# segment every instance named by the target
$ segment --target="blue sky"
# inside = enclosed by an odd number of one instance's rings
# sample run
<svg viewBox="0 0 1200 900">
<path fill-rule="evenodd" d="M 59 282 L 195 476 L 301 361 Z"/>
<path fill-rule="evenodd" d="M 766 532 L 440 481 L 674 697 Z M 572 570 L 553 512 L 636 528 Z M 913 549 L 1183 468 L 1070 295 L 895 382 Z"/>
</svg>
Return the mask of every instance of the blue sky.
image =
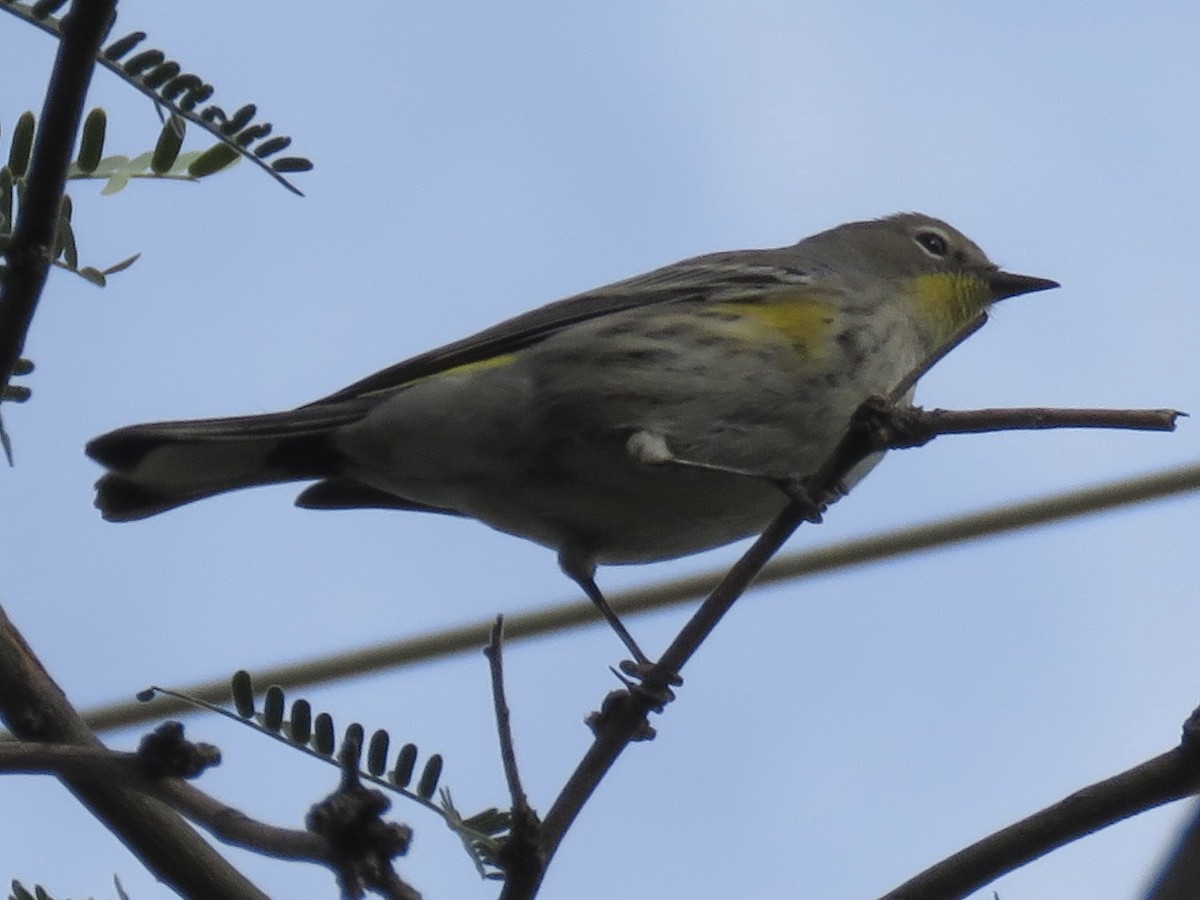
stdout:
<svg viewBox="0 0 1200 900">
<path fill-rule="evenodd" d="M 140 250 L 143 258 L 102 292 L 60 272 L 52 276 L 26 351 L 38 363 L 32 403 L 4 408 L 18 466 L 0 474 L 3 605 L 80 708 L 126 698 L 149 683 L 176 685 L 576 598 L 549 552 L 471 522 L 384 512 L 328 514 L 293 510 L 288 487 L 243 492 L 130 526 L 104 524 L 90 505 L 96 469 L 81 453 L 88 438 L 133 421 L 269 411 L 304 403 L 385 365 L 539 304 L 699 252 L 786 243 L 842 221 L 915 209 L 948 219 L 1009 268 L 1060 280 L 1062 290 L 1015 299 L 921 383 L 926 405 L 1172 406 L 1196 412 L 1200 323 L 1194 281 L 1200 92 L 1196 4 L 840 3 L 375 4 L 338 16 L 327 3 L 213 3 L 184 17 L 176 5 L 123 0 L 117 34 L 134 29 L 215 84 L 227 108 L 251 100 L 317 164 L 296 199 L 246 165 L 203 185 L 137 183 L 115 198 L 73 186 L 81 257 L 101 267 Z M 856 898 L 879 894 L 956 849 L 1089 783 L 1170 748 L 1199 697 L 1195 496 L 755 592 L 739 604 L 685 672 L 686 685 L 651 744 L 632 747 L 583 813 L 546 881 L 545 897 L 717 896 Z M 957 437 L 891 456 L 819 526 L 795 535 L 790 550 L 1196 460 L 1200 450 L 1194 419 L 1173 434 L 1057 433 Z M 447 756 L 446 781 L 465 810 L 504 804 L 484 660 L 474 654 L 304 693 L 318 706 Z M 581 720 L 609 688 L 619 643 L 599 627 L 510 648 L 507 672 L 519 753 L 533 804 L 544 811 L 588 742 Z M 164 891 L 51 780 L 6 778 L 0 784 L 0 874 L 43 883 L 56 895 L 105 897 L 114 871 L 136 898 Z M 1001 896 L 1128 897 L 1141 887 L 1187 811 L 1177 805 L 1106 831 L 995 883 Z M 291 825 L 334 783 L 332 773 L 209 717 L 188 719 L 189 735 L 221 745 L 226 762 L 201 785 L 252 814 Z M 494 897 L 435 819 L 402 804 L 395 813 L 418 831 L 404 874 L 430 897 Z M 0 18 L 0 125 L 40 103 L 54 42 L 9 17 Z M 151 107 L 103 72 L 91 100 L 109 109 L 111 152 L 146 150 L 158 130 Z M 335 896 L 323 870 L 232 855 L 273 896 Z M 606 590 L 731 563 L 738 547 L 672 563 L 601 571 Z M 686 615 L 681 609 L 630 621 L 651 651 L 664 647 Z M 140 731 L 108 736 L 127 748 Z"/>
</svg>

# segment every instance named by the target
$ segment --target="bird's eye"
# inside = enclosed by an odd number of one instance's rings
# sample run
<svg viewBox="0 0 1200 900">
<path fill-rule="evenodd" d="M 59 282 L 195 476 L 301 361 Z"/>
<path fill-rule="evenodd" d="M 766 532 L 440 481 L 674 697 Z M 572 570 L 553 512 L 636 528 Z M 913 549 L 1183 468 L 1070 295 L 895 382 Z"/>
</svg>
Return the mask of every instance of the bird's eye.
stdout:
<svg viewBox="0 0 1200 900">
<path fill-rule="evenodd" d="M 940 233 L 933 231 L 920 231 L 915 236 L 915 240 L 920 244 L 922 248 L 933 256 L 941 258 L 946 256 L 948 252 L 948 246 L 946 238 Z"/>
</svg>

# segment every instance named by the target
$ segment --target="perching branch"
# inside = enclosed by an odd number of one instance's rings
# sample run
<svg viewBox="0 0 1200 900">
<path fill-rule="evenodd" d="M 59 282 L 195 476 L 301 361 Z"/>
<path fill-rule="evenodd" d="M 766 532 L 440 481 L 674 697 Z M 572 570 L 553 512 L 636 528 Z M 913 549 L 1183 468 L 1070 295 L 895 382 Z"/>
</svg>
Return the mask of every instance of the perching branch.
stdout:
<svg viewBox="0 0 1200 900">
<path fill-rule="evenodd" d="M 651 711 L 661 711 L 662 698 L 669 697 L 669 676 L 678 673 L 792 532 L 804 521 L 840 495 L 840 484 L 863 459 L 882 450 L 921 445 L 939 434 L 1066 427 L 1105 427 L 1171 431 L 1180 413 L 1172 410 L 1056 410 L 1050 409 L 954 411 L 936 410 L 931 412 L 899 404 L 914 380 L 910 375 L 888 399 L 873 398 L 859 407 L 845 436 L 826 463 L 794 493 L 794 497 L 738 562 L 733 566 L 677 636 L 641 685 L 609 694 L 600 712 L 590 719 L 596 738 L 547 814 L 542 827 L 539 854 L 544 871 L 571 824 L 609 769 L 630 742 L 654 736 L 647 717 Z M 541 876 L 527 884 L 506 886 L 504 900 L 536 896 Z"/>
<path fill-rule="evenodd" d="M 890 422 L 899 422 L 907 442 L 901 444 L 899 435 L 887 444 L 894 448 L 919 446 L 940 435 L 1020 430 L 1071 429 L 1077 428 L 1161 431 L 1174 431 L 1178 418 L 1187 414 L 1173 409 L 1090 409 L 1010 408 L 967 410 L 925 409 L 917 407 L 886 409 Z"/>
</svg>

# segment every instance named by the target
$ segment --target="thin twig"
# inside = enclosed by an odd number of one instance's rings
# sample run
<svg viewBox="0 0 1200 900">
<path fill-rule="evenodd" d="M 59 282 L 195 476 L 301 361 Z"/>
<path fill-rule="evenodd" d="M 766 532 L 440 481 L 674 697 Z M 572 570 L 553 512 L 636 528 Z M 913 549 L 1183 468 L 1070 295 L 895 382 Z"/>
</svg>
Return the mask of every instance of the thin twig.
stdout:
<svg viewBox="0 0 1200 900">
<path fill-rule="evenodd" d="M 511 802 L 510 812 L 511 822 L 508 837 L 496 863 L 504 870 L 506 885 L 517 887 L 537 878 L 544 866 L 540 848 L 540 822 L 529 803 L 520 778 L 511 725 L 511 719 L 504 686 L 502 652 L 504 632 L 504 616 L 497 616 L 484 652 L 489 662 L 496 722 L 502 762 Z"/>
<path fill-rule="evenodd" d="M 504 617 L 498 614 L 484 653 L 489 662 L 495 715 L 503 767 L 510 795 L 513 811 L 529 812 L 528 799 L 521 782 L 515 751 L 511 723 L 511 718 L 504 687 L 502 652 Z"/>
<path fill-rule="evenodd" d="M 1031 408 L 989 408 L 973 410 L 949 410 L 936 408 L 921 411 L 925 429 L 930 437 L 947 434 L 960 434 L 1018 430 L 1070 429 L 1076 428 L 1157 431 L 1169 432 L 1175 429 L 1178 418 L 1188 414 L 1173 409 Z"/>
<path fill-rule="evenodd" d="M 543 851 L 548 865 L 563 837 L 608 770 L 631 741 L 646 733 L 646 717 L 655 706 L 653 690 L 649 695 L 632 690 L 611 694 L 594 725 L 596 738 L 547 814 L 542 831 Z M 773 555 L 808 516 L 810 511 L 806 505 L 792 500 L 734 565 L 686 624 L 661 657 L 658 664 L 666 673 L 678 673 Z M 816 498 L 833 491 L 837 482 L 871 451 L 865 445 L 860 449 L 853 446 L 858 440 L 848 437 L 832 458 L 840 462 L 826 466 L 810 486 Z M 505 895 L 505 900 L 515 900 L 523 895 Z"/>
</svg>

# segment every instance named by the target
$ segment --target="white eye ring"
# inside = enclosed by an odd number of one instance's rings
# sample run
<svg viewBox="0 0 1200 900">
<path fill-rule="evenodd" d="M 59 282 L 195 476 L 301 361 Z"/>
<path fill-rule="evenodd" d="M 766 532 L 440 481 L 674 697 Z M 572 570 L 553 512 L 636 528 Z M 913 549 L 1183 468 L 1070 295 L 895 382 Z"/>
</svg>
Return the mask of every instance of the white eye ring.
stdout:
<svg viewBox="0 0 1200 900">
<path fill-rule="evenodd" d="M 948 255 L 949 249 L 948 241 L 945 235 L 938 231 L 932 230 L 923 230 L 915 234 L 914 239 L 925 252 L 939 259 L 944 258 Z"/>
</svg>

